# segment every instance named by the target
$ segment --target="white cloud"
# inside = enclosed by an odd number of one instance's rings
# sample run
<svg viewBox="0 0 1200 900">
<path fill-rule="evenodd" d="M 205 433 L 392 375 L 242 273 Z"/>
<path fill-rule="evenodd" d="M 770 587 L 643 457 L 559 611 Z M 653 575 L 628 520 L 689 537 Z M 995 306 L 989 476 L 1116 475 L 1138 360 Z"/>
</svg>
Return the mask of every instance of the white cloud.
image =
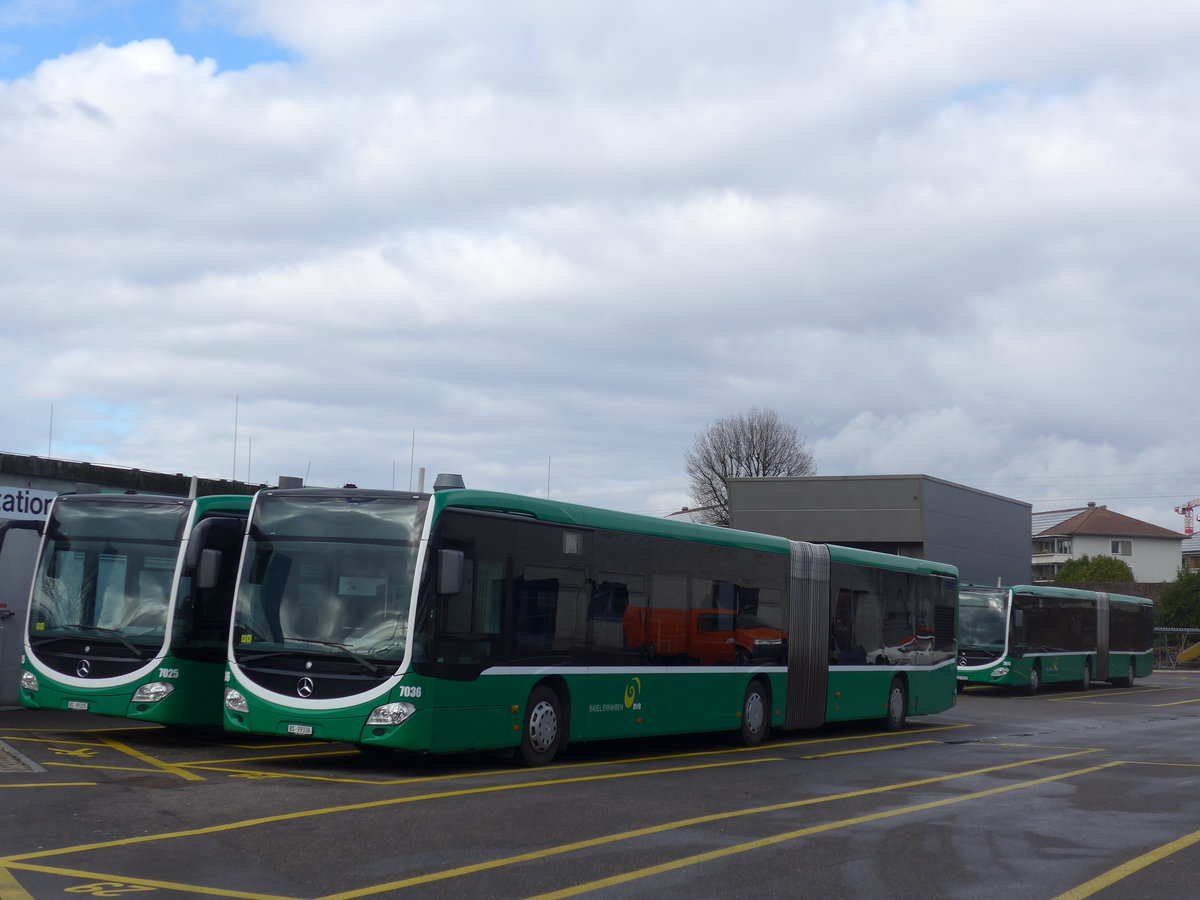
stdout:
<svg viewBox="0 0 1200 900">
<path fill-rule="evenodd" d="M 638 510 L 687 504 L 682 457 L 699 428 L 728 412 L 769 405 L 809 437 L 823 474 L 921 472 L 1032 500 L 1088 493 L 1149 511 L 1200 495 L 1200 473 L 1188 460 L 1198 429 L 1185 410 L 1198 272 L 1194 254 L 1200 150 L 1193 52 L 1200 20 L 1191 4 L 1166 3 L 1155 16 L 1116 0 L 1055 5 L 984 0 L 841 4 L 595 4 L 355 3 L 352 15 L 321 2 L 227 0 L 224 13 L 242 32 L 290 47 L 296 60 L 227 72 L 155 38 L 70 52 L 0 86 L 0 161 L 7 187 L 0 213 L 0 353 L 21 382 L 5 399 L 9 451 L 43 452 L 51 403 L 56 453 L 150 468 L 227 476 L 233 464 L 233 397 L 239 397 L 239 478 L 309 473 L 319 483 L 391 484 L 393 467 L 457 468 L 474 484 L 555 494 Z"/>
</svg>

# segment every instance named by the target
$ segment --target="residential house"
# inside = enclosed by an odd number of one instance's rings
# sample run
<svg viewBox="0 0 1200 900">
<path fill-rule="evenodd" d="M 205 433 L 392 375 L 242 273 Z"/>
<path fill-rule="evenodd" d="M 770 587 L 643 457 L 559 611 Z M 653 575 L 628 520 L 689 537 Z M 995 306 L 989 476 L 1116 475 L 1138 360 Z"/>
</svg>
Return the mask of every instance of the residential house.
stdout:
<svg viewBox="0 0 1200 900">
<path fill-rule="evenodd" d="M 1200 536 L 1196 535 L 1192 535 L 1185 538 L 1182 544 L 1182 567 L 1190 573 L 1200 570 Z"/>
<path fill-rule="evenodd" d="M 1129 564 L 1137 582 L 1166 582 L 1175 578 L 1183 559 L 1181 547 L 1186 535 L 1109 510 L 1106 506 L 1089 503 L 1087 507 L 1034 513 L 1032 517 L 1033 543 L 1032 567 L 1034 582 L 1052 581 L 1064 564 L 1079 557 L 1113 556 Z"/>
</svg>

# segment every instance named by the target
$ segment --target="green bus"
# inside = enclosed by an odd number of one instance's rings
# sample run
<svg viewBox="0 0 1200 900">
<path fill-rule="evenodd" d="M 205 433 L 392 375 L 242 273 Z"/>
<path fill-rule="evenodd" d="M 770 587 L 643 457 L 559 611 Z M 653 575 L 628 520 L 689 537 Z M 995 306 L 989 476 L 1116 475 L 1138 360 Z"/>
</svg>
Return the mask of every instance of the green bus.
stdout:
<svg viewBox="0 0 1200 900">
<path fill-rule="evenodd" d="M 1086 691 L 1094 679 L 1131 687 L 1136 679 L 1150 674 L 1153 664 L 1153 602 L 1146 598 L 1042 585 L 1019 585 L 1008 587 L 963 586 L 959 595 L 959 644 L 958 677 L 961 688 L 972 683 L 1010 686 L 1035 694 L 1043 684 L 1072 682 Z"/>
<path fill-rule="evenodd" d="M 251 496 L 208 496 L 192 499 L 142 494 L 95 493 L 58 496 L 44 525 L 32 586 L 24 640 L 19 697 L 23 707 L 74 710 L 179 726 L 219 728 L 228 629 L 237 570 L 236 557 L 244 536 Z"/>
<path fill-rule="evenodd" d="M 264 489 L 255 498 L 241 563 L 230 636 L 225 712 L 226 730 L 351 742 L 361 749 L 436 752 L 511 748 L 528 766 L 548 763 L 568 742 L 728 730 L 757 745 L 772 727 L 795 730 L 840 720 L 879 719 L 898 730 L 908 715 L 941 712 L 955 703 L 956 568 L 944 564 L 501 493 L 455 488 L 427 494 L 357 489 Z"/>
</svg>

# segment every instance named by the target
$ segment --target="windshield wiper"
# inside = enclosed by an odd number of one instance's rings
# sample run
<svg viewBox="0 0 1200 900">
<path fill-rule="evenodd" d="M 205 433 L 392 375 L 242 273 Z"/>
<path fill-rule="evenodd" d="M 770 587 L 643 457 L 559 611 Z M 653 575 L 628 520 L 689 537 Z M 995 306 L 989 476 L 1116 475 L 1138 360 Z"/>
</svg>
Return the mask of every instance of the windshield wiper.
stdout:
<svg viewBox="0 0 1200 900">
<path fill-rule="evenodd" d="M 95 631 L 110 635 L 138 658 L 143 658 L 143 650 L 122 637 L 118 629 L 79 623 L 74 623 L 64 627 L 90 631 Z"/>
<path fill-rule="evenodd" d="M 346 644 L 335 642 L 293 637 L 284 637 L 284 642 L 291 641 L 310 644 L 314 644 L 338 648 L 356 661 L 370 672 L 375 673 L 380 667 L 374 664 L 364 657 L 349 648 Z"/>
</svg>

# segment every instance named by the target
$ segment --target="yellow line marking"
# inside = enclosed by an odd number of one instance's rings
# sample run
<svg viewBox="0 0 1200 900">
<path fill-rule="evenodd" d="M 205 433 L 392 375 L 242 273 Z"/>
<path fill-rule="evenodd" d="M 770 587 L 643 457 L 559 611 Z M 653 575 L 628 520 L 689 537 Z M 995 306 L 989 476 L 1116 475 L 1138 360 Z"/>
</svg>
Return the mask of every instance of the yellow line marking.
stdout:
<svg viewBox="0 0 1200 900">
<path fill-rule="evenodd" d="M 561 890 L 538 895 L 528 900 L 558 900 L 633 881 L 754 850 L 762 849 L 804 837 L 858 825 L 930 810 L 1087 774 L 1115 766 L 1121 763 L 1105 763 L 1095 766 L 1051 776 L 896 809 L 878 812 L 815 826 L 811 826 L 707 852 L 585 883 Z M 321 899 L 328 900 L 347 898 L 358 895 L 347 893 Z"/>
<path fill-rule="evenodd" d="M 14 855 L 0 859 L 0 864 L 116 847 L 122 847 L 184 837 L 216 834 L 261 825 L 300 820 L 326 814 L 374 809 L 431 800 L 495 793 L 539 787 L 550 787 L 564 784 L 611 780 L 649 775 L 657 775 L 699 771 L 739 765 L 751 765 L 766 762 L 782 762 L 782 757 L 724 762 L 559 779 L 503 784 L 372 801 L 313 810 L 284 813 L 181 831 L 139 836 Z"/>
<path fill-rule="evenodd" d="M 412 782 L 401 780 L 377 780 L 342 778 L 296 774 L 283 772 L 272 772 L 250 769 L 242 769 L 192 764 L 189 768 L 197 769 L 225 774 L 235 777 L 257 779 L 288 779 L 330 783 L 353 784 L 375 786 L 393 786 Z"/>
<path fill-rule="evenodd" d="M 1172 692 L 1176 689 L 1148 690 L 1137 690 L 1131 691 L 1127 689 L 1123 691 L 1105 692 L 1080 692 L 1073 694 L 1062 694 L 1046 698 L 1054 702 L 1085 702 L 1104 698 L 1128 696 L 1132 694 L 1144 694 L 1162 692 Z"/>
<path fill-rule="evenodd" d="M 1129 765 L 1133 765 L 1159 767 L 1171 767 L 1194 768 L 1200 768 L 1200 763 L 1164 762 L 1136 761 L 1128 760 L 1125 763 Z"/>
<path fill-rule="evenodd" d="M 1200 699 L 1190 699 L 1192 700 L 1177 701 L 1169 703 L 1155 704 L 1154 703 L 1153 708 L 1161 708 L 1179 705 L 1183 705 L 1200 702 Z"/>
<path fill-rule="evenodd" d="M 31 727 L 15 730 L 21 734 L 28 734 L 32 733 L 43 734 L 104 734 L 112 732 L 145 731 L 160 730 L 161 726 L 153 725 L 149 726 L 113 727 L 112 726 L 90 729 L 71 728 L 67 729 L 55 729 L 36 727 Z"/>
<path fill-rule="evenodd" d="M 143 768 L 123 766 L 91 765 L 84 763 L 45 762 L 41 764 L 47 767 L 56 767 L 79 768 L 93 770 L 122 771 L 161 774 L 161 770 L 157 768 Z"/>
<path fill-rule="evenodd" d="M 68 741 L 45 738 L 15 737 L 4 737 L 5 742 L 14 742 L 19 741 L 43 744 L 70 745 L 95 748 L 103 748 L 105 744 L 94 742 Z"/>
<path fill-rule="evenodd" d="M 1195 844 L 1200 842 L 1200 831 L 1196 831 L 1135 858 L 1100 875 L 1071 890 L 1057 896 L 1054 900 L 1082 900 L 1145 868 Z"/>
<path fill-rule="evenodd" d="M 492 769 L 475 772 L 452 773 L 381 780 L 335 779 L 289 773 L 262 772 L 239 769 L 226 770 L 220 767 L 232 763 L 255 763 L 274 760 L 325 756 L 356 755 L 358 751 L 348 750 L 317 754 L 297 754 L 278 756 L 255 756 L 177 763 L 180 768 L 197 769 L 207 771 L 229 771 L 239 775 L 259 775 L 263 777 L 284 777 L 302 780 L 332 781 L 387 786 L 454 779 L 489 777 L 512 774 L 512 769 Z M 682 759 L 771 751 L 779 749 L 895 736 L 893 732 L 874 732 L 872 733 L 782 742 L 771 742 L 754 747 L 724 748 L 675 754 L 607 759 L 583 763 L 569 763 L 543 768 L 542 772 L 614 766 Z M 948 725 L 909 730 L 913 736 L 925 733 L 975 727 L 971 725 Z M 329 746 L 318 742 L 317 746 Z"/>
<path fill-rule="evenodd" d="M 0 859 L 0 873 L 4 872 L 3 865 L 9 865 L 20 870 L 77 878 L 164 889 L 215 897 L 241 898 L 241 900 L 298 900 L 298 898 L 200 886 L 149 879 L 134 878 L 74 869 L 43 866 L 30 863 L 12 863 L 6 860 Z M 9 895 L 0 891 L 0 899 L 9 900 Z M 25 897 L 29 895 L 15 895 L 14 900 Z M 0 879 L 0 888 L 4 887 L 3 879 Z"/>
<path fill-rule="evenodd" d="M 307 742 L 295 741 L 289 741 L 285 743 L 261 744 L 239 744 L 223 742 L 212 745 L 231 749 L 248 750 L 259 750 L 290 749 L 299 747 L 318 746 L 327 746 L 330 744 L 325 741 L 311 741 Z"/>
<path fill-rule="evenodd" d="M 1129 688 L 1098 691 L 1093 690 L 1085 691 L 1079 691 L 1075 696 L 1080 699 L 1111 697 L 1114 696 L 1123 696 L 1132 693 Z M 1060 700 L 1072 699 L 1071 695 L 1064 695 L 1053 699 Z"/>
<path fill-rule="evenodd" d="M 1003 764 L 960 773 L 800 800 L 701 816 L 589 839 L 500 859 L 478 863 L 356 890 L 326 896 L 318 900 L 347 900 L 430 883 L 507 866 L 661 833 L 701 824 L 705 824 L 747 816 L 798 808 L 932 784 L 1045 762 L 1070 758 L 1085 754 L 1077 752 L 1036 759 Z"/>
<path fill-rule="evenodd" d="M 339 750 L 320 753 L 308 753 L 284 755 L 255 756 L 185 762 L 177 764 L 179 768 L 192 767 L 200 767 L 232 763 L 315 758 L 356 755 L 359 751 L 353 750 Z"/>
<path fill-rule="evenodd" d="M 267 778 L 288 778 L 311 781 L 370 785 L 375 786 L 392 786 L 430 781 L 445 781 L 450 779 L 473 778 L 511 774 L 511 770 L 497 770 L 381 780 L 336 778 L 325 776 L 314 776 L 280 772 L 264 772 L 259 770 L 226 768 L 215 764 L 229 762 L 258 762 L 260 758 L 251 758 L 180 764 L 190 769 L 221 772 L 241 776 Z M 843 737 L 764 745 L 754 748 L 732 748 L 724 750 L 618 760 L 611 760 L 555 766 L 548 770 L 560 770 L 673 759 L 682 759 L 775 748 L 842 741 L 856 739 Z M 800 757 L 804 760 L 880 751 L 936 743 L 936 741 L 928 740 L 886 745 Z M 971 727 L 967 726 L 948 726 L 948 728 Z"/>
<path fill-rule="evenodd" d="M 927 741 L 918 741 L 865 748 L 859 748 L 806 756 L 801 759 L 810 760 L 837 757 L 852 755 L 878 752 L 899 749 L 909 747 L 939 743 L 928 739 Z"/>
<path fill-rule="evenodd" d="M 7 869 L 0 865 L 0 898 L 4 898 L 4 900 L 34 900 L 33 896 L 24 890 Z"/>
<path fill-rule="evenodd" d="M 132 747 L 108 737 L 100 738 L 106 745 L 167 773 L 175 775 L 189 781 L 204 781 L 204 777 L 187 771 L 177 766 L 163 762 Z"/>
</svg>

